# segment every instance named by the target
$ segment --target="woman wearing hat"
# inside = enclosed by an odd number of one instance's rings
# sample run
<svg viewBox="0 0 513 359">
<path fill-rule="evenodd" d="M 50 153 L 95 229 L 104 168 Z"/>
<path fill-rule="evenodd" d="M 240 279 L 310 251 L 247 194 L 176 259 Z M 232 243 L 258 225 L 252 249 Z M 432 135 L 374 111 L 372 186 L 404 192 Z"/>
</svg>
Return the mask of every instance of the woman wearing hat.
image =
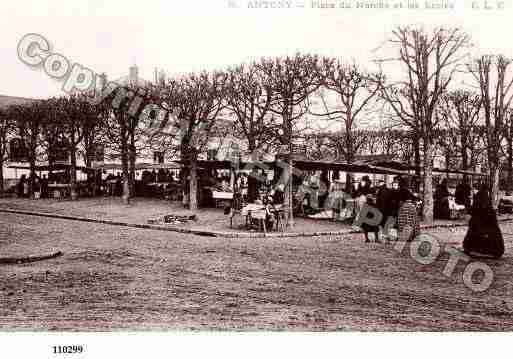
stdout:
<svg viewBox="0 0 513 359">
<path fill-rule="evenodd" d="M 399 178 L 399 188 L 395 194 L 396 200 L 399 204 L 398 219 L 398 234 L 400 239 L 407 236 L 406 240 L 411 241 L 419 235 L 420 231 L 420 224 L 417 212 L 416 200 L 418 200 L 409 188 L 409 181 L 405 178 Z"/>
<path fill-rule="evenodd" d="M 495 258 L 500 258 L 504 253 L 505 249 L 502 234 L 498 224 L 496 211 L 493 207 L 488 186 L 484 183 L 474 197 L 468 231 L 464 239 L 463 246 L 464 252 L 470 256 L 474 257 Z"/>
</svg>

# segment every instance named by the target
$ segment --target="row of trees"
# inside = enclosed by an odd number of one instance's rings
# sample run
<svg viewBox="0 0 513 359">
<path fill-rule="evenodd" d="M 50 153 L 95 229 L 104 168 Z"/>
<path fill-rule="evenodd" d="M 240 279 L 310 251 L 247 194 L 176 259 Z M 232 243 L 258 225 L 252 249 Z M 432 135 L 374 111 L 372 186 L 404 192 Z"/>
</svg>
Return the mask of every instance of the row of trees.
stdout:
<svg viewBox="0 0 513 359">
<path fill-rule="evenodd" d="M 21 105 L 13 105 L 0 111 L 0 186 L 0 190 L 3 191 L 3 165 L 8 159 L 8 155 L 10 140 L 14 138 L 21 138 L 23 143 L 23 150 L 30 167 L 29 190 L 33 192 L 36 163 L 38 159 L 52 161 L 51 155 L 58 155 L 55 151 L 63 151 L 69 153 L 71 168 L 71 195 L 73 199 L 77 199 L 76 180 L 77 156 L 82 155 L 85 163 L 90 165 L 91 159 L 96 148 L 94 135 L 100 132 L 104 127 L 105 107 L 92 105 L 84 96 L 70 96 L 37 101 Z"/>
<path fill-rule="evenodd" d="M 22 136 L 29 149 L 32 171 L 40 148 L 49 147 L 57 139 L 66 140 L 71 156 L 71 165 L 76 166 L 76 153 L 88 154 L 99 142 L 105 144 L 122 163 L 125 201 L 133 194 L 135 160 L 141 152 L 150 149 L 166 152 L 170 156 L 180 156 L 190 177 L 189 199 L 191 209 L 196 209 L 197 173 L 198 155 L 204 151 L 213 138 L 230 134 L 243 140 L 248 153 L 268 152 L 291 146 L 299 138 L 307 141 L 310 154 L 325 159 L 327 154 L 350 163 L 360 154 L 371 153 L 392 154 L 399 160 L 412 159 L 423 180 L 424 216 L 427 221 L 432 220 L 432 195 L 433 159 L 436 153 L 443 153 L 447 164 L 454 164 L 463 170 L 472 169 L 483 159 L 489 174 L 495 199 L 498 192 L 498 175 L 502 158 L 508 158 L 510 185 L 513 180 L 513 117 L 511 109 L 512 87 L 511 61 L 503 56 L 482 56 L 475 59 L 470 56 L 470 37 L 460 30 L 439 28 L 431 31 L 413 27 L 401 27 L 394 30 L 390 40 L 384 47 L 392 56 L 376 56 L 379 70 L 372 72 L 336 59 L 307 54 L 260 60 L 219 71 L 194 73 L 174 78 L 143 88 L 128 85 L 104 90 L 93 103 L 83 94 L 36 102 L 25 106 L 15 106 L 0 113 L 0 161 L 5 160 L 7 150 L 6 139 L 10 132 Z M 145 111 L 151 103 L 159 105 L 150 111 Z M 154 131 L 156 121 L 162 130 Z M 72 189 L 77 180 L 72 177 Z"/>
</svg>

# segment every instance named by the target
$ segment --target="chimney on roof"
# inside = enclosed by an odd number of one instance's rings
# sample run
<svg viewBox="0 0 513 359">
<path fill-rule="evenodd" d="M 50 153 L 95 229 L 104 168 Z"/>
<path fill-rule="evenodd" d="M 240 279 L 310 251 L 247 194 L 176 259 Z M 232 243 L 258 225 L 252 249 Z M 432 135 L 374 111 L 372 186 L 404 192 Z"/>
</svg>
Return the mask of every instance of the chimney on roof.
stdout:
<svg viewBox="0 0 513 359">
<path fill-rule="evenodd" d="M 166 75 L 164 71 L 165 70 L 160 70 L 158 76 L 158 84 L 163 85 L 165 84 L 166 79 Z"/>
<path fill-rule="evenodd" d="M 137 85 L 138 81 L 138 68 L 135 64 L 129 68 L 129 81 L 130 85 Z"/>
<path fill-rule="evenodd" d="M 106 87 L 107 83 L 107 76 L 105 72 L 101 73 L 98 78 L 97 88 L 100 92 Z"/>
</svg>

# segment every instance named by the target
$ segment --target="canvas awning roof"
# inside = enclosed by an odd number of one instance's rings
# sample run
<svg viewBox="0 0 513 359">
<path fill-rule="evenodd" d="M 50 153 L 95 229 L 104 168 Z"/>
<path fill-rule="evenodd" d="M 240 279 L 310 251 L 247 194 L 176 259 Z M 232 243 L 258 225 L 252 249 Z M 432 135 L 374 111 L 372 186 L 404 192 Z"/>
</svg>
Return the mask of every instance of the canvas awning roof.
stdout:
<svg viewBox="0 0 513 359">
<path fill-rule="evenodd" d="M 143 163 L 136 163 L 135 168 L 137 170 L 151 170 L 156 169 L 154 170 L 163 169 L 179 169 L 183 166 L 181 164 L 174 162 L 159 164 Z M 118 163 L 105 163 L 103 164 L 94 166 L 92 167 L 96 169 L 111 170 L 122 170 L 122 164 Z"/>
<path fill-rule="evenodd" d="M 45 164 L 35 165 L 35 170 L 38 171 L 63 171 L 67 170 L 71 168 L 71 165 L 67 164 L 57 164 L 51 165 Z M 21 164 L 23 165 L 9 165 L 8 168 L 30 170 L 30 165 L 26 164 Z M 76 166 L 77 171 L 78 170 L 85 171 L 93 171 L 94 169 L 95 168 L 90 168 L 83 166 Z"/>
<path fill-rule="evenodd" d="M 406 171 L 410 171 L 415 172 L 417 166 L 411 166 L 407 164 L 397 161 L 375 161 L 368 163 L 371 165 L 386 168 L 391 168 L 397 170 Z M 433 168 L 433 172 L 443 173 L 456 174 L 460 174 L 474 176 L 486 176 L 486 174 L 476 172 L 459 170 L 457 169 L 439 169 L 441 168 Z"/>
<path fill-rule="evenodd" d="M 367 164 L 350 164 L 342 162 L 306 160 L 304 157 L 296 156 L 293 162 L 294 168 L 305 171 L 326 170 L 338 170 L 346 172 L 359 173 L 382 174 L 408 175 L 407 171 L 398 170 L 394 169 L 381 167 Z M 277 161 L 270 162 L 271 161 L 265 161 L 255 162 L 253 166 L 250 162 L 239 162 L 238 167 L 240 169 L 260 168 L 265 167 L 272 169 L 277 167 L 276 162 L 278 161 L 287 162 L 287 157 L 277 156 Z M 200 168 L 215 169 L 229 169 L 233 167 L 233 163 L 229 161 L 207 160 L 198 160 L 196 165 Z M 183 161 L 177 161 L 181 163 L 186 163 Z"/>
<path fill-rule="evenodd" d="M 298 169 L 307 171 L 322 170 L 336 170 L 353 173 L 378 174 L 409 175 L 407 170 L 385 167 L 363 163 L 350 163 L 338 161 L 331 161 L 309 160 L 302 156 L 293 156 L 293 166 Z M 287 162 L 287 156 L 278 156 L 282 161 Z"/>
</svg>

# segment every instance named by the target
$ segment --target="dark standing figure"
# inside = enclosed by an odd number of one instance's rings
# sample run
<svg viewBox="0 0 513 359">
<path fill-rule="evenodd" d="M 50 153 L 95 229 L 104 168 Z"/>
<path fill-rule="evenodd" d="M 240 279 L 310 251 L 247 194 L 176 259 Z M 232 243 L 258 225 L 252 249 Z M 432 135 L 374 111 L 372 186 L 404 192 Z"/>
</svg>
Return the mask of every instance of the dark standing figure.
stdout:
<svg viewBox="0 0 513 359">
<path fill-rule="evenodd" d="M 500 258 L 504 253 L 504 243 L 501 231 L 498 225 L 496 212 L 493 207 L 487 184 L 483 184 L 474 197 L 474 202 L 472 206 L 468 231 L 464 239 L 463 246 L 464 252 L 471 256 L 496 258 Z"/>
<path fill-rule="evenodd" d="M 392 217 L 393 222 L 393 228 L 398 228 L 398 215 L 400 206 L 399 189 L 400 188 L 399 183 L 400 179 L 399 177 L 395 177 L 390 191 L 388 207 L 389 217 Z M 388 232 L 389 230 L 392 228 L 388 228 Z"/>
<path fill-rule="evenodd" d="M 121 174 L 119 173 L 116 174 L 115 181 L 116 179 L 115 186 L 114 195 L 117 196 L 121 196 L 123 191 L 122 185 L 122 181 Z"/>
<path fill-rule="evenodd" d="M 398 234 L 400 238 L 405 237 L 407 241 L 411 241 L 420 234 L 420 225 L 417 211 L 416 198 L 410 190 L 408 180 L 402 177 L 399 181 L 399 187 L 396 200 L 399 202 L 398 221 Z"/>
<path fill-rule="evenodd" d="M 467 178 L 464 179 L 464 180 L 457 185 L 455 193 L 455 200 L 456 204 L 463 205 L 466 207 L 467 211 L 470 211 L 471 203 L 471 188 L 468 182 Z"/>
<path fill-rule="evenodd" d="M 325 202 L 329 194 L 330 182 L 329 180 L 327 171 L 323 171 L 320 176 L 319 191 L 318 199 L 319 203 L 319 208 L 325 209 Z"/>
<path fill-rule="evenodd" d="M 393 190 L 387 188 L 385 181 L 381 180 L 377 189 L 376 196 L 376 208 L 380 211 L 382 215 L 382 219 L 380 225 L 383 236 L 386 240 L 390 240 L 389 236 L 387 224 L 390 217 L 397 217 L 397 211 L 394 211 L 392 198 L 393 194 Z M 394 222 L 392 219 L 392 223 Z"/>
<path fill-rule="evenodd" d="M 26 176 L 27 175 L 22 175 L 19 180 L 17 186 L 17 196 L 20 198 L 24 197 L 25 193 L 24 192 L 24 188 L 27 181 Z"/>
<path fill-rule="evenodd" d="M 437 187 L 434 196 L 434 217 L 441 219 L 450 219 L 449 197 L 450 195 L 448 188 L 447 181 L 445 178 Z"/>
<path fill-rule="evenodd" d="M 248 178 L 248 191 L 247 195 L 248 199 L 248 202 L 253 203 L 258 197 L 258 173 L 256 168 L 253 168 L 251 173 Z"/>
<path fill-rule="evenodd" d="M 46 175 L 43 175 L 42 179 L 41 180 L 41 198 L 48 198 L 49 194 L 48 193 L 48 180 Z"/>
<path fill-rule="evenodd" d="M 356 216 L 358 219 L 358 217 L 363 206 L 367 201 L 367 196 L 372 193 L 371 183 L 369 177 L 367 176 L 363 176 L 360 184 L 358 188 L 352 197 L 356 198 Z"/>
<path fill-rule="evenodd" d="M 278 184 L 275 189 L 272 197 L 273 199 L 273 205 L 283 205 L 284 203 L 284 190 L 285 186 L 282 184 Z"/>
<path fill-rule="evenodd" d="M 39 177 L 35 176 L 34 178 L 33 185 L 33 189 L 34 195 L 33 193 L 34 198 L 40 198 L 41 192 L 41 185 Z"/>
<path fill-rule="evenodd" d="M 370 178 L 367 176 L 363 176 L 361 184 L 357 192 L 357 216 L 359 217 L 363 208 L 366 204 L 370 206 L 376 207 L 376 204 L 369 195 L 373 193 L 372 191 Z M 365 243 L 371 242 L 370 241 L 368 234 L 370 232 L 374 233 L 375 238 L 375 242 L 379 242 L 379 225 L 372 225 L 363 221 L 361 227 L 364 232 L 365 236 Z"/>
<path fill-rule="evenodd" d="M 365 242 L 368 243 L 370 242 L 369 235 L 370 232 L 374 233 L 374 239 L 376 243 L 380 243 L 379 236 L 379 228 L 380 228 L 379 224 L 376 225 L 370 224 L 364 221 L 363 223 L 362 221 L 361 227 L 364 232 L 365 238 Z M 373 199 L 372 198 L 368 198 L 366 202 L 366 205 L 374 207 L 376 207 L 376 205 Z"/>
</svg>

